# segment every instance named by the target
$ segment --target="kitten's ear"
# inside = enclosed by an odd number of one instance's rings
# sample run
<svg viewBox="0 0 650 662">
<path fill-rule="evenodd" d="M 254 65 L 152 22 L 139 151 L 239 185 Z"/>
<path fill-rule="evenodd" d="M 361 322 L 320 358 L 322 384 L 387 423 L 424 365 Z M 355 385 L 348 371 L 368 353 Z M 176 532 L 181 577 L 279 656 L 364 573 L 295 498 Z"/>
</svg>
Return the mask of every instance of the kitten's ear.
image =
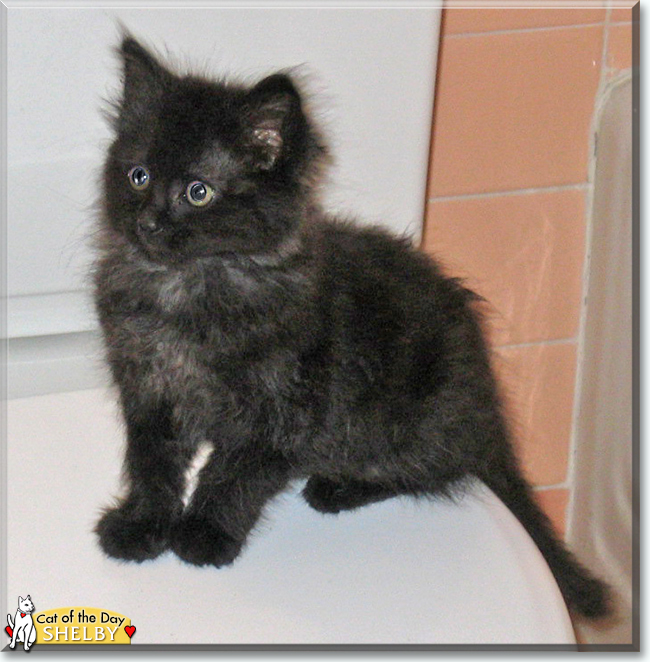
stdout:
<svg viewBox="0 0 650 662">
<path fill-rule="evenodd" d="M 262 170 L 272 170 L 281 157 L 291 151 L 291 145 L 304 127 L 304 118 L 302 113 L 300 95 L 290 78 L 284 74 L 274 74 L 261 81 L 248 93 L 247 103 L 246 132 L 247 143 L 252 152 L 255 166 Z"/>
<path fill-rule="evenodd" d="M 120 127 L 146 118 L 150 110 L 161 97 L 172 75 L 157 61 L 154 56 L 135 39 L 130 36 L 125 36 L 119 49 L 119 53 L 123 64 L 123 92 L 119 112 L 118 123 Z"/>
</svg>

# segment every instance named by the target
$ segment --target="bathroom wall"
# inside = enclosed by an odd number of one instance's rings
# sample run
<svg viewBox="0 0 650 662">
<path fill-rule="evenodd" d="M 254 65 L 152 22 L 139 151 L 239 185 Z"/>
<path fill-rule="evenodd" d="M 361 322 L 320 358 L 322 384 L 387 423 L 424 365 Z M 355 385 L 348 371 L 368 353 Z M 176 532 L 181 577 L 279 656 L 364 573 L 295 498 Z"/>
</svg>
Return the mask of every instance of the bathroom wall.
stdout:
<svg viewBox="0 0 650 662">
<path fill-rule="evenodd" d="M 560 532 L 564 532 L 567 507 L 573 487 L 576 377 L 579 372 L 587 247 L 586 240 L 593 188 L 594 128 L 596 109 L 610 81 L 632 66 L 632 5 L 571 8 L 463 8 L 448 2 L 443 12 L 426 217 L 423 242 L 425 249 L 441 257 L 450 271 L 466 276 L 470 285 L 489 300 L 488 327 L 526 473 L 533 482 L 540 501 Z"/>
</svg>

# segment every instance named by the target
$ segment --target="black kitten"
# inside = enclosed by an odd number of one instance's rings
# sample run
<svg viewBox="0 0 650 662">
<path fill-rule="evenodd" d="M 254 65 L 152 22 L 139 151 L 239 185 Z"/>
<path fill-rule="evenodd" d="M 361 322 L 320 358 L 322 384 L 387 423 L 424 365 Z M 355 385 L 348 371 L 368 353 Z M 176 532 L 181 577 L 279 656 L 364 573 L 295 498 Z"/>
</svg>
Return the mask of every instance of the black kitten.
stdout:
<svg viewBox="0 0 650 662">
<path fill-rule="evenodd" d="M 517 516 L 543 552 L 571 609 L 593 618 L 607 613 L 607 591 L 567 551 L 534 501 L 513 454 L 475 308 L 477 297 L 454 279 L 445 277 L 430 258 L 378 228 L 362 228 L 326 216 L 315 201 L 316 176 L 326 150 L 304 111 L 299 92 L 286 74 L 272 75 L 251 88 L 172 74 L 130 36 L 121 43 L 125 88 L 114 119 L 115 137 L 104 168 L 104 199 L 95 276 L 96 304 L 127 427 L 126 473 L 129 494 L 102 517 L 96 530 L 107 555 L 142 562 L 170 548 L 188 563 L 222 566 L 235 560 L 266 503 L 294 478 L 308 477 L 303 496 L 317 511 L 334 513 L 398 495 L 450 494 L 470 475 L 483 480 Z M 214 447 L 187 506 L 183 502 L 185 472 L 200 442 L 206 440 Z"/>
</svg>

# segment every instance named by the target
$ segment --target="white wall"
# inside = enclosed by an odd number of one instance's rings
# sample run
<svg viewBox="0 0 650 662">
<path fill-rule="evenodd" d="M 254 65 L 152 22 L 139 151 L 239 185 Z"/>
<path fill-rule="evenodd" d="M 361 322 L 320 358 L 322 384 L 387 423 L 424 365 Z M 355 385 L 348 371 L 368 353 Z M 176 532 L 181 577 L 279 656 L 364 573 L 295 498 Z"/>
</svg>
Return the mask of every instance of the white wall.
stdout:
<svg viewBox="0 0 650 662">
<path fill-rule="evenodd" d="M 102 99 L 119 91 L 119 64 L 111 49 L 119 40 L 118 20 L 136 35 L 173 59 L 218 74 L 230 73 L 253 80 L 275 69 L 298 66 L 306 75 L 336 160 L 326 201 L 331 208 L 361 215 L 367 221 L 387 223 L 392 229 L 419 237 L 424 202 L 440 11 L 435 2 L 428 8 L 260 8 L 204 6 L 190 8 L 60 8 L 51 3 L 44 7 L 25 7 L 9 2 L 7 29 L 8 75 L 8 333 L 10 338 L 53 336 L 90 331 L 96 327 L 85 281 L 90 258 L 88 243 L 103 151 L 111 135 L 101 116 Z M 20 361 L 10 344 L 10 395 L 30 351 L 23 343 Z M 28 395 L 29 386 L 18 386 L 18 395 Z"/>
<path fill-rule="evenodd" d="M 253 79 L 275 69 L 300 65 L 308 72 L 332 140 L 337 165 L 334 172 L 336 186 L 327 199 L 333 206 L 359 213 L 372 220 L 383 220 L 398 231 L 418 232 L 422 211 L 434 78 L 438 11 L 430 9 L 174 9 L 39 8 L 9 9 L 8 36 L 9 294 L 12 298 L 9 332 L 10 337 L 84 330 L 93 325 L 74 294 L 81 290 L 88 257 L 84 238 L 90 230 L 98 169 L 109 133 L 100 115 L 101 98 L 117 88 L 118 64 L 110 49 L 117 41 L 117 19 L 155 47 L 209 71 L 242 74 Z M 50 294 L 50 304 L 29 297 Z"/>
</svg>

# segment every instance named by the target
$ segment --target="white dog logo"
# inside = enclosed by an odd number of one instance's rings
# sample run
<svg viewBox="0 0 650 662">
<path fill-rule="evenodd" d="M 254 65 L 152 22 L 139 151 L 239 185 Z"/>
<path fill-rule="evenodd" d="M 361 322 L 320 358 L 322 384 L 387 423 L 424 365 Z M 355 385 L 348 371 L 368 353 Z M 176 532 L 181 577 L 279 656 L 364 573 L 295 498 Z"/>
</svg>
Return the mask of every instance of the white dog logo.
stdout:
<svg viewBox="0 0 650 662">
<path fill-rule="evenodd" d="M 5 629 L 11 638 L 10 648 L 14 649 L 17 642 L 22 642 L 25 651 L 28 651 L 36 639 L 36 631 L 32 617 L 34 606 L 29 594 L 25 599 L 19 596 L 18 601 L 18 609 L 13 621 L 10 614 L 7 615 L 7 619 L 8 625 Z"/>
</svg>

